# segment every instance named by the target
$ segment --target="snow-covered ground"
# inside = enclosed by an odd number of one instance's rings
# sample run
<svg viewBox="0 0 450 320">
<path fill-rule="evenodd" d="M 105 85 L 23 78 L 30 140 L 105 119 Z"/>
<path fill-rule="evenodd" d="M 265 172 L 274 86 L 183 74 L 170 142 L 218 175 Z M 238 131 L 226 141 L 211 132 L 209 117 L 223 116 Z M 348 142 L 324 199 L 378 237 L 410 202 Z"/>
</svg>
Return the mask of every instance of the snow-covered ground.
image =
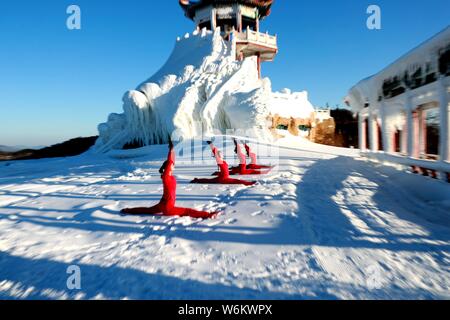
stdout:
<svg viewBox="0 0 450 320">
<path fill-rule="evenodd" d="M 187 182 L 194 177 L 207 177 L 217 168 L 213 165 L 197 166 L 179 163 L 176 169 L 178 180 L 178 205 L 210 210 L 222 209 L 224 213 L 215 220 L 202 221 L 189 218 L 138 216 L 121 216 L 118 212 L 123 207 L 152 205 L 158 201 L 162 192 L 162 186 L 157 171 L 168 147 L 154 146 L 143 149 L 139 158 L 120 156 L 86 154 L 75 158 L 0 163 L 0 298 L 115 299 L 361 299 L 450 298 L 450 202 L 450 186 L 443 182 L 415 176 L 388 167 L 376 165 L 359 158 L 357 151 L 316 145 L 292 136 L 280 142 L 278 169 L 265 177 L 249 177 L 261 182 L 253 187 L 205 185 L 191 185 Z M 66 286 L 68 265 L 78 265 L 81 269 L 81 291 L 69 291 Z M 439 191 L 424 193 L 435 197 L 420 197 L 419 188 Z"/>
</svg>

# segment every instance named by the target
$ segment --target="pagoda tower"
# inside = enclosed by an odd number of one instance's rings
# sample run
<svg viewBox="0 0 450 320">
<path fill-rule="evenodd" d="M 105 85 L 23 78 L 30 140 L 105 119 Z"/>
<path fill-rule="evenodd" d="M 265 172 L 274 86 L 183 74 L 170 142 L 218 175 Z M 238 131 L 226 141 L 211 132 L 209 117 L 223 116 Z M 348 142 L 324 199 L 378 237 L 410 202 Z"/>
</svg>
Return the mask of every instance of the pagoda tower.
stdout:
<svg viewBox="0 0 450 320">
<path fill-rule="evenodd" d="M 248 57 L 255 56 L 257 57 L 258 74 L 261 78 L 261 63 L 267 61 L 273 61 L 278 52 L 277 37 L 269 34 L 260 32 L 260 21 L 270 15 L 273 0 L 179 0 L 180 5 L 184 11 L 186 16 L 196 24 L 199 29 L 205 28 L 209 30 L 220 29 L 225 39 L 236 41 L 236 59 L 241 60 Z"/>
</svg>

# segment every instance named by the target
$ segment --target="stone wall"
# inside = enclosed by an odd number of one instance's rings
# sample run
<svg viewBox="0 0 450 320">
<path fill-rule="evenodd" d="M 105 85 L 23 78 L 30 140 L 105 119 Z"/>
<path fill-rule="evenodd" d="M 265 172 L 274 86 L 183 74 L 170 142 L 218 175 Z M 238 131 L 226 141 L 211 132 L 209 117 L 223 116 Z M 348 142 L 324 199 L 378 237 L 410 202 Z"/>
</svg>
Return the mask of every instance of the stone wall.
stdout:
<svg viewBox="0 0 450 320">
<path fill-rule="evenodd" d="M 335 134 L 336 130 L 336 124 L 334 119 L 330 118 L 321 122 L 316 122 L 315 126 L 312 128 L 309 139 L 314 142 L 317 143 L 335 146 L 342 144 L 337 140 L 337 135 Z"/>
<path fill-rule="evenodd" d="M 271 131 L 278 137 L 280 136 L 276 133 L 276 129 L 280 126 L 285 126 L 291 134 L 295 136 L 299 136 L 300 134 L 299 126 L 304 126 L 311 127 L 310 133 L 308 137 L 311 141 L 318 143 L 336 145 L 335 140 L 335 134 L 336 126 L 335 122 L 333 118 L 328 119 L 320 122 L 314 118 L 314 113 L 310 119 L 286 118 L 281 117 L 276 115 L 271 118 L 272 124 Z"/>
<path fill-rule="evenodd" d="M 284 118 L 277 115 L 276 115 L 271 118 L 272 124 L 272 128 L 271 126 L 272 131 L 276 130 L 279 126 L 284 126 L 288 127 L 288 131 L 293 135 L 295 136 L 299 136 L 300 132 L 298 127 L 302 125 L 307 126 L 311 126 L 311 125 L 314 121 L 314 116 L 313 116 L 309 119 Z"/>
</svg>

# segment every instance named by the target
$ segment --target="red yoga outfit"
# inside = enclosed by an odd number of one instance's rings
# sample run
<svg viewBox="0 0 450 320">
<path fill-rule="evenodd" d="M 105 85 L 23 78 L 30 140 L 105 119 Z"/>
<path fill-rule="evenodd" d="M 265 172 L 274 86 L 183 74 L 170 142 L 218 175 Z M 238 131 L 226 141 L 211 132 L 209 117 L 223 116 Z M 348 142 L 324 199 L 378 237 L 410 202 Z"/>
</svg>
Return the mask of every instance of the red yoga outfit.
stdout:
<svg viewBox="0 0 450 320">
<path fill-rule="evenodd" d="M 152 215 L 160 214 L 166 216 L 189 216 L 195 218 L 211 218 L 216 214 L 187 208 L 175 207 L 176 197 L 176 189 L 177 183 L 176 179 L 173 175 L 172 166 L 175 162 L 175 155 L 173 149 L 171 149 L 168 156 L 167 165 L 161 177 L 163 182 L 163 195 L 159 204 L 149 208 L 140 208 L 126 209 L 122 210 L 123 213 L 134 214 L 154 214 Z"/>
<path fill-rule="evenodd" d="M 254 169 L 248 169 L 246 163 L 246 156 L 242 150 L 241 146 L 237 143 L 237 153 L 239 160 L 240 163 L 238 167 L 235 167 L 231 169 L 231 173 L 233 174 L 244 175 L 256 175 L 267 174 L 270 170 L 262 171 Z"/>
<path fill-rule="evenodd" d="M 258 165 L 257 162 L 257 157 L 256 153 L 253 152 L 247 144 L 245 144 L 245 148 L 251 160 L 251 163 L 247 165 L 247 169 L 257 169 L 255 170 L 264 169 L 271 169 L 274 167 L 272 166 L 262 165 Z"/>
<path fill-rule="evenodd" d="M 220 170 L 217 178 L 209 179 L 195 179 L 190 183 L 199 184 L 220 184 L 239 185 L 243 185 L 250 186 L 255 184 L 256 182 L 251 181 L 247 181 L 236 179 L 230 178 L 229 167 L 226 161 L 222 159 L 218 153 L 218 149 L 215 146 L 211 145 L 212 151 L 216 159 L 217 164 Z"/>
</svg>

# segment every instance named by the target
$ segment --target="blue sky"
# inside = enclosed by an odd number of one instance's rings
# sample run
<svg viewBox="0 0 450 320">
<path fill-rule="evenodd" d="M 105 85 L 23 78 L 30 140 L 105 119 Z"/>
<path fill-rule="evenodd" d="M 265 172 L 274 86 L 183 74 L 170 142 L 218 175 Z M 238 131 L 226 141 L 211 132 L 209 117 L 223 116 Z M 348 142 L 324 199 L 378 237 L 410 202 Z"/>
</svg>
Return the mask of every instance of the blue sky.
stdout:
<svg viewBox="0 0 450 320">
<path fill-rule="evenodd" d="M 193 30 L 194 24 L 183 16 L 177 0 L 78 0 L 66 1 L 62 0 L 24 1 L 0 1 L 0 145 L 46 145 L 62 141 L 73 137 L 95 135 L 98 123 L 105 121 L 110 112 L 122 112 L 121 99 L 125 91 L 132 89 L 159 69 L 171 53 L 176 37 Z M 271 78 L 274 89 L 308 90 L 313 105 L 319 106 L 339 104 L 351 86 L 360 80 L 380 70 L 400 56 L 446 27 L 450 21 L 450 2 L 446 0 L 411 1 L 407 0 L 329 0 L 317 1 L 277 0 L 272 15 L 262 23 L 262 30 L 278 34 L 280 51 L 275 62 L 263 64 L 263 75 Z M 66 9 L 71 4 L 80 5 L 82 12 L 82 30 L 72 32 L 66 28 Z M 371 4 L 378 4 L 382 10 L 382 31 L 371 31 L 366 28 L 366 9 Z"/>
</svg>

